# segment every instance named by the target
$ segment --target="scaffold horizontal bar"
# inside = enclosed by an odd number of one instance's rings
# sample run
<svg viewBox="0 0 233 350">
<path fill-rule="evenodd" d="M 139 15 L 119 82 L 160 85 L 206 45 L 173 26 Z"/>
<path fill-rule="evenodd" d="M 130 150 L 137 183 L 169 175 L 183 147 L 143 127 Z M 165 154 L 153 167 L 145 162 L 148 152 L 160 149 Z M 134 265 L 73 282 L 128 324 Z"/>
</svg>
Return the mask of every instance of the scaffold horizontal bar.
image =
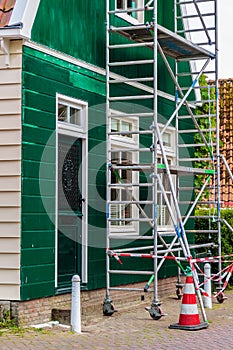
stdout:
<svg viewBox="0 0 233 350">
<path fill-rule="evenodd" d="M 128 235 L 124 233 L 125 234 L 111 234 L 107 237 L 109 237 L 109 239 L 120 240 L 152 240 L 154 237 L 152 235 L 148 236 L 149 235 L 145 236 L 137 235 L 133 234 L 135 235 L 129 235 L 131 234 Z"/>
<path fill-rule="evenodd" d="M 194 87 L 193 86 L 193 90 L 197 90 L 208 89 L 208 87 L 204 86 L 203 87 L 198 85 Z M 179 89 L 182 91 L 188 91 L 190 87 L 186 86 L 184 86 Z M 215 88 L 217 86 L 215 85 L 211 85 L 211 88 Z"/>
<path fill-rule="evenodd" d="M 202 161 L 213 162 L 214 159 L 215 161 L 215 158 L 213 159 L 209 157 L 207 158 L 208 157 L 203 158 L 205 157 L 201 158 L 180 158 L 179 161 L 182 162 L 195 162 L 193 161 L 197 162 L 200 161 L 200 162 Z M 201 171 L 201 169 L 200 169 L 197 171 Z"/>
<path fill-rule="evenodd" d="M 187 148 L 192 147 L 192 148 L 196 147 L 205 146 L 209 145 L 207 146 L 211 147 L 216 146 L 216 143 L 209 143 L 207 142 L 206 144 L 202 143 L 188 144 L 179 144 L 178 147 L 181 148 Z M 198 133 L 198 131 L 195 132 Z"/>
<path fill-rule="evenodd" d="M 130 8 L 125 9 L 121 9 L 113 10 L 108 11 L 108 14 L 120 14 L 125 13 L 129 14 L 127 13 L 137 12 L 141 12 L 146 10 L 147 11 L 153 11 L 154 8 L 149 6 L 145 8 L 143 7 L 144 8 L 137 7 L 139 8 L 134 8 L 130 9 Z"/>
<path fill-rule="evenodd" d="M 210 103 L 215 103 L 216 101 L 216 99 L 208 99 L 210 100 L 206 99 L 204 100 L 197 100 L 187 101 L 190 103 L 197 104 L 195 105 L 199 104 Z M 196 118 L 196 115 L 195 116 Z"/>
<path fill-rule="evenodd" d="M 179 130 L 178 133 L 181 134 L 192 133 L 196 133 L 199 131 L 196 129 L 190 129 L 186 130 Z M 216 131 L 216 128 L 209 128 L 207 129 L 201 129 L 203 133 L 204 132 L 211 132 Z"/>
<path fill-rule="evenodd" d="M 114 252 L 115 255 L 119 257 L 133 257 L 140 258 L 153 259 L 157 257 L 158 256 L 156 256 L 153 254 L 147 254 L 143 253 L 145 254 L 141 253 L 143 254 L 135 253 L 116 253 Z M 159 256 L 158 258 L 160 258 Z"/>
<path fill-rule="evenodd" d="M 154 62 L 155 61 L 151 59 L 149 60 L 139 60 L 125 61 L 113 62 L 109 63 L 110 68 L 111 67 L 114 67 L 130 65 L 136 65 L 153 64 Z"/>
<path fill-rule="evenodd" d="M 214 247 L 218 246 L 213 243 L 208 243 L 206 244 L 194 244 L 196 245 L 192 244 L 190 245 L 190 249 L 197 249 L 210 247 Z M 178 252 L 184 250 L 180 247 L 176 247 L 178 248 L 173 248 L 170 250 L 171 249 L 164 250 L 166 249 L 162 250 L 158 250 L 158 253 L 161 254 L 166 254 L 170 252 L 175 253 L 173 252 Z M 183 258 L 184 261 L 187 261 L 187 258 Z M 170 260 L 172 258 L 171 256 Z M 169 259 L 168 257 L 167 259 Z"/>
<path fill-rule="evenodd" d="M 117 165 L 112 165 L 113 170 L 114 169 L 131 170 L 137 171 L 146 170 L 151 170 L 153 168 L 152 164 L 147 165 L 143 165 L 137 164 L 139 165 L 131 165 L 127 166 L 121 165 L 123 166 Z"/>
<path fill-rule="evenodd" d="M 111 114 L 107 117 L 111 118 L 115 118 L 113 117 L 122 118 L 126 118 L 143 117 L 153 117 L 154 115 L 153 111 L 148 113 L 137 113 L 129 114 L 131 113 L 126 114 L 128 113 Z"/>
<path fill-rule="evenodd" d="M 193 168 L 189 167 L 177 166 L 171 166 L 170 168 L 171 172 L 174 171 L 175 171 L 179 173 L 188 173 L 201 174 L 205 174 L 212 175 L 216 172 L 214 170 L 210 169 Z M 180 161 L 183 161 L 183 159 L 180 159 Z"/>
<path fill-rule="evenodd" d="M 196 45 L 201 46 L 208 46 L 209 48 L 209 43 L 207 42 L 200 42 L 196 43 Z M 215 41 L 212 41 L 212 48 L 213 46 L 214 45 L 217 43 Z"/>
<path fill-rule="evenodd" d="M 207 114 L 199 115 L 195 115 L 195 119 L 206 118 L 216 118 L 216 113 L 214 114 Z M 181 120 L 185 119 L 189 119 L 191 118 L 190 115 L 182 115 L 178 116 L 178 119 Z"/>
<path fill-rule="evenodd" d="M 131 222 L 153 222 L 154 219 L 152 218 L 108 218 L 107 220 L 110 222 L 126 222 L 124 221 Z M 131 202 L 128 202 L 128 204 L 131 204 Z"/>
<path fill-rule="evenodd" d="M 130 78 L 120 79 L 108 80 L 109 84 L 118 84 L 132 82 L 149 82 L 154 81 L 154 78 L 153 77 L 149 77 L 147 78 Z"/>
<path fill-rule="evenodd" d="M 128 292 L 135 291 L 144 292 L 144 288 L 134 288 L 118 287 L 110 287 L 109 290 L 122 291 L 130 291 Z M 147 291 L 147 292 L 151 292 L 154 290 L 149 288 Z"/>
<path fill-rule="evenodd" d="M 199 15 L 197 14 L 194 15 L 194 14 L 190 15 L 186 15 L 176 16 L 176 19 L 192 19 L 199 18 Z M 202 14 L 202 17 L 211 17 L 215 15 L 215 13 L 206 13 Z"/>
<path fill-rule="evenodd" d="M 193 0 L 187 1 L 183 0 L 185 1 L 178 1 L 177 0 L 176 5 L 182 5 L 193 4 Z M 199 3 L 206 3 L 206 0 L 197 0 L 194 2 Z M 208 0 L 208 3 L 216 1 L 217 0 Z"/>
<path fill-rule="evenodd" d="M 154 246 L 142 246 L 144 247 L 140 247 L 126 248 L 114 250 L 114 252 L 119 253 L 127 251 L 127 252 L 134 251 L 154 249 Z"/>
<path fill-rule="evenodd" d="M 186 230 L 186 233 L 216 233 L 219 231 L 217 230 L 212 230 L 208 229 L 206 230 Z"/>
<path fill-rule="evenodd" d="M 150 275 L 154 274 L 154 271 L 137 271 L 133 270 L 135 271 L 127 270 L 110 270 L 107 272 L 114 274 L 127 274 L 132 275 L 130 274 L 135 275 Z"/>
<path fill-rule="evenodd" d="M 136 47 L 152 47 L 150 48 L 154 47 L 154 42 L 152 41 L 150 42 L 136 43 L 128 44 L 130 43 L 126 44 L 119 44 L 109 45 L 108 48 L 111 49 L 120 49 Z"/>
<path fill-rule="evenodd" d="M 112 204 L 128 204 L 126 205 L 133 204 L 154 204 L 154 201 L 135 201 L 132 200 L 128 201 L 110 201 L 107 203 Z M 128 219 L 126 218 L 122 221 L 127 221 Z"/>
<path fill-rule="evenodd" d="M 191 219 L 206 219 L 210 220 L 211 219 L 215 221 L 216 223 L 217 219 L 217 216 L 212 215 L 204 216 L 198 215 L 194 215 L 196 216 L 190 216 Z"/>
<path fill-rule="evenodd" d="M 110 152 L 114 153 L 123 151 L 126 152 L 148 152 L 151 150 L 148 148 L 127 148 L 129 149 L 125 148 L 114 148 L 116 149 L 111 149 Z"/>
<path fill-rule="evenodd" d="M 112 188 L 116 188 L 133 187 L 152 187 L 155 185 L 152 183 L 121 183 L 123 184 L 117 183 L 113 183 L 115 184 L 109 184 L 108 186 Z"/>
<path fill-rule="evenodd" d="M 203 28 L 199 27 L 201 28 L 192 29 L 178 30 L 177 33 L 181 34 L 186 33 L 203 32 Z M 208 26 L 207 31 L 215 31 L 215 27 L 209 27 Z"/>
<path fill-rule="evenodd" d="M 111 97 L 107 100 L 112 101 L 125 101 L 134 100 L 138 100 L 153 99 L 154 97 L 154 95 L 150 94 L 152 95 L 139 95 L 123 96 Z"/>
<path fill-rule="evenodd" d="M 127 131 L 113 132 L 109 132 L 108 135 L 124 135 L 122 136 L 129 135 L 134 135 L 147 134 L 151 134 L 154 132 L 151 130 L 145 130 L 137 131 L 139 130 L 135 130 L 131 131 Z"/>
<path fill-rule="evenodd" d="M 195 76 L 200 72 L 196 71 L 191 71 L 189 72 L 184 72 L 180 73 L 182 72 L 176 74 L 177 77 L 191 76 L 195 75 Z M 212 70 L 211 70 L 206 70 L 205 69 L 204 74 L 211 74 L 216 72 Z"/>
<path fill-rule="evenodd" d="M 109 31 L 114 32 L 131 31 L 133 30 L 134 31 L 145 29 L 148 30 L 153 28 L 153 24 L 149 24 L 149 23 L 147 24 L 145 26 L 145 24 L 129 26 L 119 26 L 121 27 L 110 26 Z"/>
</svg>

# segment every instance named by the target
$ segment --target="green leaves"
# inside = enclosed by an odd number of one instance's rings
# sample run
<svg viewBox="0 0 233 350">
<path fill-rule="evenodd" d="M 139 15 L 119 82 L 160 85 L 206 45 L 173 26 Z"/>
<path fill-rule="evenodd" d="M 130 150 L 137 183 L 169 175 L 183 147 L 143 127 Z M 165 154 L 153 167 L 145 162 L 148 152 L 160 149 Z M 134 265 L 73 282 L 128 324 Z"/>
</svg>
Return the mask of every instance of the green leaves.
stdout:
<svg viewBox="0 0 233 350">
<path fill-rule="evenodd" d="M 213 88 L 211 82 L 207 82 L 207 77 L 204 75 L 202 75 L 199 80 L 200 91 L 201 95 L 202 105 L 196 107 L 195 112 L 197 122 L 201 130 L 203 130 L 203 134 L 207 143 L 210 145 L 215 143 L 216 139 L 216 134 L 213 130 L 216 126 L 216 116 L 215 118 L 216 111 L 215 96 L 216 94 L 214 86 Z M 194 136 L 194 143 L 200 146 L 195 146 L 194 156 L 199 159 L 211 157 L 213 153 L 212 146 L 207 147 L 205 144 L 203 147 L 203 139 L 198 131 Z M 194 162 L 194 168 L 213 169 L 213 163 L 204 159 Z M 205 175 L 196 175 L 194 182 L 196 188 L 196 195 L 198 195 L 200 189 L 203 185 L 205 180 Z M 210 196 L 210 192 L 207 187 L 202 195 L 202 200 L 208 199 Z M 197 117 L 202 115 L 204 117 Z"/>
</svg>

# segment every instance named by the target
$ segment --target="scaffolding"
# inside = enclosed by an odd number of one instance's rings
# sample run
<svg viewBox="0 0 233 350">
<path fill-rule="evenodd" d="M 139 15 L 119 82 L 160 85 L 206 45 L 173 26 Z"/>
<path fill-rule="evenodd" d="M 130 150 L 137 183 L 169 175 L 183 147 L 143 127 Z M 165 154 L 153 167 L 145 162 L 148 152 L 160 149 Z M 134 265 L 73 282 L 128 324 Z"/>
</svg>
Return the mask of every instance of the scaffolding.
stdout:
<svg viewBox="0 0 233 350">
<path fill-rule="evenodd" d="M 182 286 L 180 275 L 185 270 L 181 263 L 183 258 L 192 268 L 194 282 L 204 321 L 206 317 L 202 302 L 198 274 L 192 262 L 194 249 L 199 252 L 213 247 L 211 236 L 218 236 L 218 256 L 221 256 L 220 201 L 220 170 L 218 106 L 218 76 L 217 5 L 217 0 L 174 0 L 174 15 L 173 28 L 162 27 L 158 22 L 158 1 L 114 1 L 106 0 L 106 77 L 107 81 L 106 96 L 107 136 L 107 213 L 106 265 L 107 285 L 103 309 L 105 315 L 113 315 L 114 309 L 110 295 L 111 290 L 131 291 L 135 289 L 112 286 L 111 275 L 139 275 L 148 276 L 149 280 L 144 289 L 136 289 L 141 291 L 152 291 L 154 300 L 148 310 L 152 319 L 159 319 L 162 315 L 158 293 L 158 274 L 165 261 L 172 258 L 178 266 L 177 296 L 180 297 Z M 195 209 L 202 206 L 209 208 L 209 215 L 206 229 L 198 232 L 207 235 L 206 244 L 194 244 L 190 239 L 195 233 Z M 147 270 L 123 269 L 127 264 L 127 258 L 151 259 L 153 267 Z M 162 73 L 165 71 L 173 85 L 173 95 L 163 90 Z M 164 118 L 159 112 L 161 101 L 167 101 L 174 107 Z M 209 221 L 217 221 L 217 229 L 212 230 Z M 207 106 L 201 115 L 196 115 L 196 109 Z M 211 79 L 211 84 L 207 83 L 203 84 L 203 75 Z M 218 258 L 218 267 L 221 272 L 221 258 Z M 209 199 L 204 196 L 206 192 L 210 193 Z M 137 243 L 130 246 L 130 242 Z"/>
</svg>

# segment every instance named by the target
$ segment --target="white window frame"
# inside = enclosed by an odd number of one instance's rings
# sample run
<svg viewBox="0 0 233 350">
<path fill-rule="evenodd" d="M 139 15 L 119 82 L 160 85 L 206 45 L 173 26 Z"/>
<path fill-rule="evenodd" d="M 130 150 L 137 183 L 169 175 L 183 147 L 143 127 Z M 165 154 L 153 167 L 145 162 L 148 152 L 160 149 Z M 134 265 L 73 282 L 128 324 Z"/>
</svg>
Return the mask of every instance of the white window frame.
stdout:
<svg viewBox="0 0 233 350">
<path fill-rule="evenodd" d="M 121 149 L 121 152 L 124 152 L 124 149 L 132 149 L 138 148 L 139 142 L 139 135 L 133 133 L 132 137 L 121 135 L 111 135 L 111 150 L 117 149 Z M 124 235 L 124 234 L 131 235 L 139 234 L 139 222 L 132 222 L 127 225 L 123 226 L 117 225 L 110 225 L 110 230 L 111 234 L 115 234 Z M 132 122 L 132 130 L 138 130 L 139 122 L 138 117 L 122 118 L 113 117 L 115 119 L 121 121 Z M 133 150 L 132 155 L 132 163 L 138 163 L 139 159 L 139 152 Z M 139 174 L 136 172 L 132 172 L 132 183 L 139 183 Z M 136 205 L 132 205 L 132 217 L 138 217 L 139 213 L 138 209 Z M 139 191 L 137 188 L 133 187 L 131 191 L 133 195 L 136 199 L 139 198 Z M 115 115 L 120 113 L 119 111 L 111 110 L 111 113 Z M 126 220 L 127 222 L 127 217 Z"/>
<path fill-rule="evenodd" d="M 58 286 L 58 276 L 57 272 L 58 254 L 58 186 L 58 135 L 60 134 L 68 136 L 71 136 L 82 139 L 82 197 L 85 198 L 85 202 L 83 202 L 82 209 L 82 254 L 82 258 L 81 263 L 82 267 L 81 276 L 80 276 L 83 283 L 88 283 L 88 225 L 88 165 L 88 103 L 84 101 L 60 94 L 56 93 L 56 165 L 57 163 L 56 170 L 56 228 L 55 251 L 55 288 L 59 287 Z M 70 124 L 72 123 L 58 121 L 58 104 L 63 104 L 66 106 L 75 108 L 80 110 L 81 114 L 81 121 L 80 125 Z"/>
<path fill-rule="evenodd" d="M 168 126 L 165 131 L 162 135 L 162 139 L 165 140 L 164 143 L 164 147 L 167 157 L 168 161 L 170 165 L 175 165 L 176 163 L 177 158 L 176 147 L 176 131 L 174 127 L 172 127 Z M 160 225 L 158 226 L 159 230 L 165 231 L 170 231 L 173 226 L 170 218 L 170 223 L 167 225 Z M 158 158 L 162 158 L 162 154 L 161 153 L 160 148 L 158 148 L 158 152 L 157 154 Z M 172 175 L 173 183 L 174 187 L 176 187 L 175 175 Z M 159 207 L 158 208 L 158 215 L 162 214 L 163 208 Z M 165 125 L 159 124 L 159 129 L 162 130 L 164 126 Z M 171 200 L 170 204 L 172 208 L 174 207 L 173 200 Z M 163 195 L 161 191 L 160 188 L 158 188 L 158 192 L 160 192 L 162 197 Z M 169 144 L 165 141 L 169 138 Z M 167 193 L 169 192 L 165 190 L 166 194 Z"/>
<path fill-rule="evenodd" d="M 125 12 L 121 13 L 118 13 L 115 15 L 126 21 L 134 25 L 143 24 L 144 22 L 144 11 L 137 11 L 139 12 L 135 12 L 137 17 L 138 18 L 135 18 Z M 144 0 L 134 0 L 137 1 L 137 5 L 136 8 L 144 8 Z M 127 8 L 127 0 L 122 0 L 123 4 L 123 7 L 124 5 L 126 10 Z M 115 8 L 117 11 L 117 0 L 115 0 Z"/>
</svg>

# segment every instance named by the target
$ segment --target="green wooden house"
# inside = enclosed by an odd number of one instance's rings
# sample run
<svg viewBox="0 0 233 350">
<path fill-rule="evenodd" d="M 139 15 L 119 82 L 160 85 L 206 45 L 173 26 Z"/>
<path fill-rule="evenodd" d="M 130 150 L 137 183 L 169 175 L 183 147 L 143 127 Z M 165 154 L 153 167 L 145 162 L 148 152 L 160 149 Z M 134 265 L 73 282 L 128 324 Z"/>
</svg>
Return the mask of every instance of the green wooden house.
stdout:
<svg viewBox="0 0 233 350">
<path fill-rule="evenodd" d="M 71 279 L 74 274 L 80 274 L 82 289 L 93 290 L 106 287 L 105 249 L 106 222 L 105 195 L 106 189 L 106 118 L 105 114 L 106 82 L 105 60 L 106 54 L 106 1 L 64 0 L 0 0 L 0 182 L 0 300 L 9 301 L 18 305 L 28 301 L 46 297 L 58 297 L 71 291 Z M 159 98 L 159 112 L 165 121 L 174 110 L 174 86 L 164 65 L 159 60 L 158 65 L 159 89 L 164 92 Z M 158 22 L 167 28 L 174 29 L 173 8 L 173 0 L 158 0 Z M 125 275 L 123 280 L 116 278 L 115 283 L 127 283 L 141 280 L 134 277 L 128 279 Z M 161 273 L 161 277 L 167 277 L 175 274 L 175 269 L 165 269 Z M 171 144 L 171 157 L 175 157 L 174 149 Z M 130 229 L 121 227 L 120 232 Z M 166 136 L 171 140 L 172 129 L 171 134 Z"/>
</svg>

